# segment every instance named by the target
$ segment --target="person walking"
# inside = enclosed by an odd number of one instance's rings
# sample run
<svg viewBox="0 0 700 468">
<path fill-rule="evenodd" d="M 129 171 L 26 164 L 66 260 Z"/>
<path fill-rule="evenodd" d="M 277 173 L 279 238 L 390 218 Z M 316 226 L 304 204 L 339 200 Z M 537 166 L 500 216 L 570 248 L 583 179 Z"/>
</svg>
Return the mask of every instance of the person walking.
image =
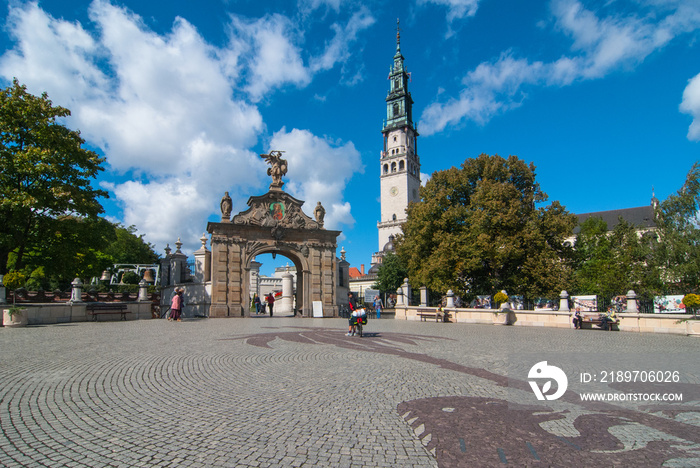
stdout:
<svg viewBox="0 0 700 468">
<path fill-rule="evenodd" d="M 181 320 L 182 301 L 182 297 L 183 289 L 177 288 L 171 302 L 171 308 L 170 317 L 168 318 L 169 322 L 174 320 L 180 322 Z"/>
<path fill-rule="evenodd" d="M 374 304 L 373 304 L 376 311 L 376 318 L 379 319 L 381 314 L 381 310 L 383 306 L 380 298 L 377 294 L 374 299 Z"/>
<path fill-rule="evenodd" d="M 254 294 L 254 298 L 253 301 L 256 314 L 260 314 L 261 310 L 261 302 L 259 296 L 256 294 Z"/>
<path fill-rule="evenodd" d="M 273 294 L 271 293 L 269 293 L 267 297 L 267 300 L 270 318 L 271 317 L 273 316 L 273 308 L 275 300 Z"/>
</svg>

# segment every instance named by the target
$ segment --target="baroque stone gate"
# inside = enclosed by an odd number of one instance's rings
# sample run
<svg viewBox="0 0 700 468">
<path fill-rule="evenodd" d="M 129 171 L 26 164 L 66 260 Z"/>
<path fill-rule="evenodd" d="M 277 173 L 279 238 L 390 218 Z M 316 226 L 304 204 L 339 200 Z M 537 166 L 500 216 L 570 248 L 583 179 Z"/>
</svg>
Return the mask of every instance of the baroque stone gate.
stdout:
<svg viewBox="0 0 700 468">
<path fill-rule="evenodd" d="M 250 317 L 251 286 L 250 281 L 251 263 L 257 255 L 268 253 L 280 254 L 292 260 L 297 272 L 296 308 L 304 316 L 312 316 L 312 304 L 316 301 L 322 302 L 324 316 L 337 316 L 336 292 L 337 278 L 336 240 L 341 231 L 326 230 L 323 226 L 325 211 L 319 201 L 314 211 L 315 220 L 306 215 L 301 208 L 304 203 L 281 190 L 284 183 L 281 178 L 287 171 L 287 161 L 281 158 L 281 152 L 273 151 L 268 155 L 260 155 L 272 166 L 267 170 L 273 181 L 265 195 L 250 197 L 247 203 L 249 208 L 231 218 L 231 200 L 227 192 L 221 202 L 222 222 L 209 222 L 206 229 L 211 235 L 211 296 L 210 317 Z"/>
</svg>

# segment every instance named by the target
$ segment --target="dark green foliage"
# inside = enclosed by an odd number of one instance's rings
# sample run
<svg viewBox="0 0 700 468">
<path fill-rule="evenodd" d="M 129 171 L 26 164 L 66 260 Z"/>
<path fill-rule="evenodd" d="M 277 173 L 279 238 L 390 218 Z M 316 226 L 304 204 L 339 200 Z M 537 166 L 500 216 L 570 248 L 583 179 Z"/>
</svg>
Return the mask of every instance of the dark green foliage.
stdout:
<svg viewBox="0 0 700 468">
<path fill-rule="evenodd" d="M 122 275 L 121 282 L 125 284 L 130 284 L 135 285 L 139 283 L 140 279 L 139 275 L 134 272 L 130 271 L 127 271 Z"/>
<path fill-rule="evenodd" d="M 535 204 L 547 201 L 547 197 L 540 189 L 535 179 L 535 168 L 512 155 L 507 159 L 482 154 L 477 159 L 467 159 L 461 167 L 435 172 L 426 186 L 421 188 L 421 202 L 409 205 L 407 222 L 403 225 L 403 235 L 397 239 L 397 254 L 405 261 L 412 285 L 425 285 L 436 291 L 446 291 L 450 289 L 467 298 L 480 294 L 490 294 L 500 290 L 514 291 L 533 297 L 559 294 L 571 277 L 571 249 L 564 245 L 564 240 L 571 235 L 576 219 L 557 202 L 543 208 L 537 208 Z"/>
<path fill-rule="evenodd" d="M 53 106 L 46 93 L 39 97 L 27 93 L 26 88 L 14 80 L 12 86 L 0 91 L 0 273 L 7 272 L 9 256 L 13 253 L 13 269 L 22 270 L 27 262 L 25 256 L 30 250 L 38 248 L 44 240 L 46 229 L 52 230 L 58 217 L 69 215 L 94 219 L 103 210 L 97 198 L 107 196 L 106 192 L 91 188 L 91 181 L 102 168 L 103 159 L 93 152 L 80 147 L 84 142 L 78 132 L 70 130 L 57 120 L 70 115 L 69 109 Z"/>
<path fill-rule="evenodd" d="M 112 259 L 112 263 L 128 263 L 151 264 L 156 262 L 159 257 L 154 250 L 154 246 L 143 239 L 143 235 L 136 235 L 137 230 L 135 226 L 125 227 L 119 224 L 114 225 L 115 233 L 115 240 L 105 249 L 104 253 Z"/>
<path fill-rule="evenodd" d="M 403 280 L 409 275 L 406 268 L 400 257 L 391 252 L 387 252 L 384 257 L 377 274 L 377 282 L 372 286 L 378 289 L 383 293 L 395 293 L 398 287 L 402 286 Z"/>
<path fill-rule="evenodd" d="M 606 223 L 600 218 L 593 217 L 586 220 L 581 226 L 581 230 L 576 239 L 576 247 L 577 269 L 573 291 L 582 294 L 595 294 L 607 297 L 624 294 L 631 289 L 644 296 L 657 294 L 662 287 L 659 270 L 653 262 L 653 246 L 648 237 L 640 237 L 635 226 L 631 225 L 621 218 L 613 230 L 608 232 Z"/>
<path fill-rule="evenodd" d="M 661 202 L 657 211 L 657 219 L 659 242 L 656 247 L 654 259 L 663 272 L 665 285 L 664 292 L 681 294 L 698 291 L 700 286 L 700 230 L 698 226 L 698 211 L 700 207 L 700 165 L 697 161 L 688 173 L 683 187 L 675 194 L 668 197 L 665 201 Z"/>
</svg>

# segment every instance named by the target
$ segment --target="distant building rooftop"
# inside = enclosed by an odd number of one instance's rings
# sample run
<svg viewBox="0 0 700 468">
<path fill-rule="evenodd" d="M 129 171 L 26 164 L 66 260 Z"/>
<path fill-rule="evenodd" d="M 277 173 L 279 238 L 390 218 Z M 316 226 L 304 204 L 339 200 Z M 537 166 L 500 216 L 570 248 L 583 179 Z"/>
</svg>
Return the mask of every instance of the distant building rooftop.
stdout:
<svg viewBox="0 0 700 468">
<path fill-rule="evenodd" d="M 608 230 L 613 230 L 619 223 L 620 217 L 635 227 L 643 229 L 656 227 L 654 216 L 654 207 L 651 205 L 639 207 L 622 209 L 587 213 L 577 214 L 579 225 L 573 230 L 576 235 L 580 230 L 580 225 L 589 218 L 594 217 L 601 217 L 607 224 Z"/>
</svg>

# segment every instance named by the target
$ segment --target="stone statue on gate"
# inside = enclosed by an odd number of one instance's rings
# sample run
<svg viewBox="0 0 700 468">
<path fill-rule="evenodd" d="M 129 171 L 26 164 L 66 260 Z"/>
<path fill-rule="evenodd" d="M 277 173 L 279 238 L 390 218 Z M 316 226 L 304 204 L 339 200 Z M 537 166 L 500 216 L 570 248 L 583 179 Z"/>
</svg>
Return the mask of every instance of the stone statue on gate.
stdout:
<svg viewBox="0 0 700 468">
<path fill-rule="evenodd" d="M 314 210 L 314 214 L 317 224 L 318 222 L 319 227 L 323 227 L 326 210 L 325 210 L 320 201 L 319 201 L 316 206 Z"/>
<path fill-rule="evenodd" d="M 229 192 L 225 192 L 224 198 L 223 196 L 220 204 L 222 216 L 222 220 L 229 221 L 232 208 L 232 200 L 230 196 L 229 197 Z"/>
<path fill-rule="evenodd" d="M 259 155 L 271 166 L 267 171 L 267 174 L 271 176 L 273 180 L 269 187 L 270 190 L 280 190 L 284 184 L 282 181 L 282 177 L 287 173 L 287 161 L 281 157 L 283 152 L 281 151 L 270 151 L 270 154 L 263 154 Z"/>
</svg>

